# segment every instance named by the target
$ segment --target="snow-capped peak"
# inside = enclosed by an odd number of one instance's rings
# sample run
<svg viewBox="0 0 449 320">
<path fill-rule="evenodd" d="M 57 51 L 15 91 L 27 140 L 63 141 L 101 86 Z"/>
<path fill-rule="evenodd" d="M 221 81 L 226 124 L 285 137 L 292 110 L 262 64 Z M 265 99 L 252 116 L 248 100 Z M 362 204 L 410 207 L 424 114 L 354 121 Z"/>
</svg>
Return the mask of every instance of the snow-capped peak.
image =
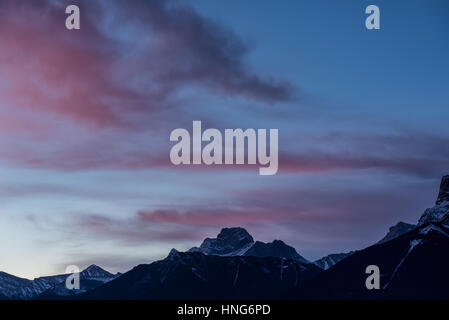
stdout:
<svg viewBox="0 0 449 320">
<path fill-rule="evenodd" d="M 110 278 L 115 276 L 98 266 L 94 264 L 93 264 L 91 265 L 85 269 L 80 273 L 81 277 L 86 278 Z"/>
<path fill-rule="evenodd" d="M 293 247 L 289 246 L 279 239 L 269 243 L 265 243 L 260 241 L 255 242 L 252 236 L 243 228 L 239 227 L 234 228 L 223 228 L 216 238 L 206 238 L 199 248 L 195 247 L 191 248 L 188 252 L 198 252 L 208 255 L 231 256 L 245 256 L 268 257 L 275 257 L 292 259 L 304 263 L 312 263 L 300 255 Z"/>
<path fill-rule="evenodd" d="M 241 255 L 254 244 L 253 238 L 244 228 L 237 227 L 233 228 L 223 228 L 216 238 L 206 238 L 198 249 L 198 247 L 191 248 L 189 251 L 192 252 L 200 252 L 204 254 L 215 255 L 240 255 L 236 253 L 241 251 Z"/>
<path fill-rule="evenodd" d="M 442 178 L 438 198 L 434 207 L 426 209 L 422 216 L 419 218 L 418 227 L 429 223 L 441 223 L 449 219 L 449 175 L 447 175 Z"/>
</svg>

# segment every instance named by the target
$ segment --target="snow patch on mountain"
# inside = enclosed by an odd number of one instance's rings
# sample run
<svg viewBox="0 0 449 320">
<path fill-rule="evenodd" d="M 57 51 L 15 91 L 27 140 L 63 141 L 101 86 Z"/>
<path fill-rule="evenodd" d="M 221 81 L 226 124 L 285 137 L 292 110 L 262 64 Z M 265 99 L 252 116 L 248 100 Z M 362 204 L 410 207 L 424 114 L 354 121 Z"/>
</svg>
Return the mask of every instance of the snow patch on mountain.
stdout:
<svg viewBox="0 0 449 320">
<path fill-rule="evenodd" d="M 30 280 L 21 278 L 8 274 L 4 272 L 0 272 L 0 294 L 10 299 L 27 299 L 35 296 L 39 292 L 39 288 Z"/>
<path fill-rule="evenodd" d="M 425 211 L 419 220 L 418 225 L 419 226 L 421 226 L 430 223 L 440 223 L 444 221 L 449 215 L 449 209 L 446 207 L 434 206 L 436 207 L 429 208 L 425 210 Z"/>
<path fill-rule="evenodd" d="M 223 228 L 216 238 L 206 238 L 203 242 L 200 247 L 194 247 L 187 251 L 190 252 L 199 252 L 207 255 L 230 256 L 245 256 L 268 257 L 276 257 L 292 259 L 304 263 L 312 263 L 300 255 L 293 247 L 289 246 L 279 239 L 269 243 L 265 243 L 260 241 L 255 242 L 253 238 L 244 228 L 237 227 L 235 228 Z"/>
<path fill-rule="evenodd" d="M 352 252 L 344 253 L 331 254 L 327 256 L 326 256 L 315 261 L 313 263 L 319 267 L 324 270 L 326 270 L 333 266 L 337 263 L 354 253 L 356 251 L 350 251 Z"/>
<path fill-rule="evenodd" d="M 190 249 L 189 252 L 199 252 L 208 255 L 216 255 L 225 256 L 242 255 L 254 244 L 254 240 L 252 236 L 243 228 L 223 228 L 216 238 L 206 238 L 203 242 L 199 248 L 195 247 Z"/>
<path fill-rule="evenodd" d="M 416 239 L 418 240 L 414 240 L 410 241 L 410 244 L 409 249 L 407 252 L 395 268 L 390 278 L 387 283 L 383 286 L 383 289 L 386 289 L 391 282 L 394 278 L 397 272 L 408 256 L 409 256 L 413 249 L 423 241 L 422 239 Z"/>
<path fill-rule="evenodd" d="M 422 235 L 426 235 L 431 232 L 434 231 L 438 232 L 444 235 L 449 237 L 448 233 L 441 228 L 433 224 L 429 224 L 431 225 L 428 225 L 419 231 L 420 234 Z"/>
<path fill-rule="evenodd" d="M 249 243 L 241 248 L 235 250 L 225 254 L 220 255 L 222 256 L 241 256 L 245 255 L 245 254 L 255 243 L 253 242 L 251 243 Z"/>
<path fill-rule="evenodd" d="M 422 216 L 419 218 L 418 226 L 420 226 L 431 223 L 446 223 L 449 219 L 449 175 L 443 177 L 441 182 L 439 194 L 435 206 L 431 208 L 426 209 Z"/>
<path fill-rule="evenodd" d="M 112 278 L 115 276 L 114 275 L 94 264 L 88 267 L 80 273 L 80 278 L 99 279 L 103 279 Z"/>
</svg>

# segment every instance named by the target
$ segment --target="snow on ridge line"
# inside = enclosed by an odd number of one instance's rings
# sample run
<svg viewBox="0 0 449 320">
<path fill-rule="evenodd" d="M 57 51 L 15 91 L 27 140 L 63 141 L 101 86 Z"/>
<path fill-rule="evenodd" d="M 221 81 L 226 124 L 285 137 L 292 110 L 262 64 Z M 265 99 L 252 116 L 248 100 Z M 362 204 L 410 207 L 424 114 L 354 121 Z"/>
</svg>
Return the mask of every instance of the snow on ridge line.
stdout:
<svg viewBox="0 0 449 320">
<path fill-rule="evenodd" d="M 422 239 L 417 239 L 419 240 L 411 240 L 410 242 L 410 246 L 408 251 L 401 260 L 395 268 L 390 278 L 387 283 L 383 286 L 383 289 L 386 289 L 391 282 L 394 278 L 401 265 L 402 265 L 405 260 L 410 254 L 414 248 L 422 242 Z"/>
<path fill-rule="evenodd" d="M 437 226 L 433 224 L 429 224 L 429 225 L 419 231 L 420 234 L 425 235 L 431 232 L 432 231 L 436 231 L 444 235 L 449 237 L 449 235 L 444 230 Z"/>
<path fill-rule="evenodd" d="M 222 256 L 243 256 L 248 250 L 252 248 L 255 243 L 256 242 L 251 242 L 253 243 L 249 243 L 243 247 L 232 252 L 224 254 L 217 254 L 215 255 Z"/>
</svg>

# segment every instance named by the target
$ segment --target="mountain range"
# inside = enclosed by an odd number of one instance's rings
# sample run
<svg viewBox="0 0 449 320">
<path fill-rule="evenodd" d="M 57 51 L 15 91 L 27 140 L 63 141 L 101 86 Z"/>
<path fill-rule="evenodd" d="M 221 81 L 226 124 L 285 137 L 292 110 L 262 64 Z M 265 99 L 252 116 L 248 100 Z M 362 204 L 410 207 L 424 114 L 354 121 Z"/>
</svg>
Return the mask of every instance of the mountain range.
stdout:
<svg viewBox="0 0 449 320">
<path fill-rule="evenodd" d="M 400 222 L 390 228 L 386 236 L 372 246 L 361 250 L 330 255 L 313 262 L 306 259 L 292 247 L 279 240 L 266 243 L 256 240 L 243 228 L 223 228 L 216 238 L 208 238 L 198 247 L 182 252 L 173 249 L 165 259 L 148 264 L 142 264 L 123 274 L 112 274 L 93 264 L 80 273 L 81 286 L 79 290 L 72 291 L 65 288 L 66 274 L 28 280 L 0 272 L 0 299 L 230 299 L 449 299 L 449 279 L 445 273 L 449 266 L 449 176 L 444 176 L 435 206 L 424 211 L 416 225 Z M 368 290 L 364 283 L 368 276 L 365 271 L 368 265 L 376 265 L 380 271 L 380 289 Z"/>
<path fill-rule="evenodd" d="M 12 299 L 13 300 L 28 300 L 40 298 L 61 298 L 81 293 L 95 288 L 107 282 L 112 280 L 121 275 L 120 273 L 114 275 L 95 265 L 92 265 L 80 272 L 80 289 L 76 290 L 68 290 L 65 285 L 68 275 L 64 274 L 37 278 L 33 280 L 20 278 L 0 271 L 0 300 Z"/>
</svg>

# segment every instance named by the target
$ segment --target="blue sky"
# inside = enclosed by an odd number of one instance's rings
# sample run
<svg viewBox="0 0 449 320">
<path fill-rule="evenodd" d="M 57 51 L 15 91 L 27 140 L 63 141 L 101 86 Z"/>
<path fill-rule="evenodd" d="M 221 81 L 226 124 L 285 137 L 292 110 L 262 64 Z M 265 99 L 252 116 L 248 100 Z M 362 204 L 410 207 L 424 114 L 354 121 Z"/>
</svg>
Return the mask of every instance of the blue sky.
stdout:
<svg viewBox="0 0 449 320">
<path fill-rule="evenodd" d="M 14 1 L 0 1 L 0 99 L 0 270 L 28 278 L 64 271 L 69 264 L 84 266 L 95 263 L 113 271 L 124 271 L 135 265 L 164 257 L 172 247 L 183 250 L 199 244 L 205 237 L 215 236 L 223 226 L 244 226 L 259 240 L 281 239 L 294 246 L 304 257 L 314 260 L 326 254 L 362 248 L 379 240 L 390 226 L 401 220 L 414 224 L 425 208 L 434 204 L 441 175 L 449 172 L 448 131 L 449 104 L 448 19 L 449 4 L 445 1 L 216 1 L 78 1 L 83 16 L 81 31 L 66 31 L 63 24 L 66 1 L 27 1 L 20 9 Z M 202 120 L 205 126 L 219 128 L 279 128 L 280 169 L 276 176 L 259 177 L 257 168 L 173 167 L 169 161 L 169 132 L 178 127 L 190 129 L 193 120 Z M 369 31 L 364 27 L 365 9 L 368 4 L 377 4 L 381 11 L 381 29 Z"/>
</svg>

